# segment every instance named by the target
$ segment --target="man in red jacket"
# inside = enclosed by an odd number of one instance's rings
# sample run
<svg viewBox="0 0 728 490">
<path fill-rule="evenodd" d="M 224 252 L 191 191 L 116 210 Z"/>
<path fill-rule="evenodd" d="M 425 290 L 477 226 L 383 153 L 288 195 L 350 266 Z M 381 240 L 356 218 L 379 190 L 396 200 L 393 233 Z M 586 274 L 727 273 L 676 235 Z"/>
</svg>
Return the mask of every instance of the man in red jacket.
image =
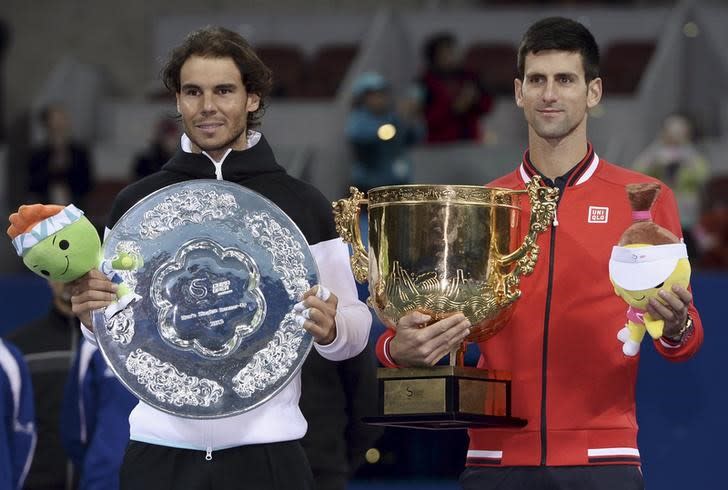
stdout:
<svg viewBox="0 0 728 490">
<path fill-rule="evenodd" d="M 513 382 L 512 413 L 529 421 L 527 427 L 512 429 L 471 429 L 466 468 L 460 479 L 464 489 L 539 489 L 620 490 L 643 489 L 635 409 L 635 388 L 638 358 L 625 356 L 616 335 L 625 323 L 625 304 L 615 295 L 607 271 L 611 250 L 633 219 L 624 188 L 627 183 L 654 182 L 650 177 L 616 166 L 598 157 L 587 138 L 587 111 L 598 104 L 602 95 L 598 48 L 592 34 L 578 22 L 562 18 L 547 18 L 532 25 L 523 37 L 518 56 L 519 77 L 515 81 L 516 104 L 523 109 L 529 129 L 529 147 L 517 170 L 491 183 L 495 186 L 521 190 L 535 174 L 560 190 L 556 220 L 538 239 L 541 252 L 533 274 L 521 279 L 522 296 L 507 327 L 481 345 L 480 367 L 511 370 Z M 430 318 L 417 312 L 401 318 L 396 330 L 383 334 L 376 349 L 382 362 L 390 366 L 432 366 L 468 335 L 470 324 L 461 314 L 421 328 Z M 687 359 L 697 351 L 703 339 L 702 325 L 688 289 L 673 286 L 672 291 L 659 293 L 664 304 L 652 299 L 647 309 L 652 317 L 665 320 L 664 336 L 654 341 L 654 346 L 664 358 L 675 361 Z M 681 237 L 680 222 L 673 193 L 665 185 L 652 209 L 654 221 Z M 523 212 L 521 227 L 527 229 L 528 212 Z"/>
</svg>

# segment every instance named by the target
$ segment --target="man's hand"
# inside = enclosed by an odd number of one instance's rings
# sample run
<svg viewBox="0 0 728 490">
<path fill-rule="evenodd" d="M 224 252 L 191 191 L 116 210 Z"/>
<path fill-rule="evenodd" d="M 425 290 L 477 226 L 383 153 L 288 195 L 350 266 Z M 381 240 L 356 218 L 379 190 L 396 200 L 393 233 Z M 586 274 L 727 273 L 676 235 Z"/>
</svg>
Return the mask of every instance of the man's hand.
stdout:
<svg viewBox="0 0 728 490">
<path fill-rule="evenodd" d="M 294 309 L 298 314 L 298 320 L 305 330 L 310 333 L 318 344 L 325 345 L 329 344 L 335 340 L 336 336 L 336 328 L 335 317 L 337 310 L 338 298 L 327 289 L 319 285 L 312 288 L 303 295 L 303 300 L 295 305 Z"/>
<path fill-rule="evenodd" d="M 73 312 L 78 318 L 88 329 L 93 330 L 93 326 L 91 316 L 91 312 L 97 309 L 104 308 L 116 300 L 117 285 L 110 281 L 104 273 L 94 269 L 78 279 L 69 283 L 69 287 L 72 294 L 71 298 L 72 308 Z"/>
<path fill-rule="evenodd" d="M 663 336 L 672 339 L 678 339 L 681 331 L 687 322 L 688 308 L 693 299 L 691 293 L 681 286 L 673 285 L 672 292 L 664 291 L 660 291 L 659 295 L 663 302 L 654 298 L 650 299 L 646 310 L 652 318 L 664 321 Z"/>
<path fill-rule="evenodd" d="M 429 325 L 425 325 L 432 317 L 418 312 L 412 312 L 401 318 L 396 327 L 395 335 L 390 342 L 389 347 L 390 355 L 397 365 L 405 367 L 426 367 L 433 366 L 446 355 L 457 348 L 469 334 L 471 324 L 463 314 L 459 313 Z"/>
</svg>

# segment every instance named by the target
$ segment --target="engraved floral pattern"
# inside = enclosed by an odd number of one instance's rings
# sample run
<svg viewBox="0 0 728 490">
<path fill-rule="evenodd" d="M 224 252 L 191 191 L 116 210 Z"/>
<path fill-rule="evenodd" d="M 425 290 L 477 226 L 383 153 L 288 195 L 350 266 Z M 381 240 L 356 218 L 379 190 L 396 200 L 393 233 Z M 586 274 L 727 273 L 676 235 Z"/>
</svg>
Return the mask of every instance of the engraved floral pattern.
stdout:
<svg viewBox="0 0 728 490">
<path fill-rule="evenodd" d="M 501 203 L 505 200 L 510 202 L 512 191 L 473 186 L 416 185 L 411 186 L 395 186 L 378 190 L 372 190 L 367 195 L 369 206 L 384 204 L 391 204 L 406 201 L 424 202 L 429 201 L 461 201 L 467 203 L 491 204 L 495 201 Z"/>
<path fill-rule="evenodd" d="M 163 362 L 152 355 L 140 349 L 137 349 L 126 358 L 126 369 L 132 374 L 136 376 L 138 381 L 159 401 L 181 407 L 186 405 L 208 407 L 218 401 L 224 393 L 224 389 L 215 381 L 188 375 L 179 371 L 176 367 L 169 363 Z"/>
<path fill-rule="evenodd" d="M 128 345 L 133 339 L 135 332 L 135 325 L 133 309 L 128 307 L 122 310 L 105 323 L 106 331 L 113 341 L 122 345 Z"/>
<path fill-rule="evenodd" d="M 153 208 L 145 213 L 143 221 L 140 226 L 140 235 L 146 239 L 154 239 L 171 230 L 189 223 L 201 223 L 212 220 L 221 219 L 231 216 L 237 211 L 238 205 L 233 195 L 228 193 L 219 193 L 213 190 L 199 189 L 183 190 L 167 197 Z"/>
<path fill-rule="evenodd" d="M 243 220 L 245 227 L 259 244 L 272 255 L 273 270 L 279 274 L 290 299 L 297 300 L 299 296 L 311 288 L 306 278 L 307 270 L 304 264 L 305 258 L 300 245 L 295 239 L 289 229 L 282 226 L 266 212 L 255 212 L 246 214 Z"/>
<path fill-rule="evenodd" d="M 294 313 L 288 313 L 280 323 L 278 331 L 274 334 L 274 338 L 268 342 L 267 346 L 256 353 L 248 364 L 233 377 L 233 389 L 241 398 L 248 398 L 258 391 L 265 389 L 276 382 L 288 373 L 291 367 L 298 357 L 297 351 L 303 339 L 302 329 L 296 321 Z"/>
</svg>

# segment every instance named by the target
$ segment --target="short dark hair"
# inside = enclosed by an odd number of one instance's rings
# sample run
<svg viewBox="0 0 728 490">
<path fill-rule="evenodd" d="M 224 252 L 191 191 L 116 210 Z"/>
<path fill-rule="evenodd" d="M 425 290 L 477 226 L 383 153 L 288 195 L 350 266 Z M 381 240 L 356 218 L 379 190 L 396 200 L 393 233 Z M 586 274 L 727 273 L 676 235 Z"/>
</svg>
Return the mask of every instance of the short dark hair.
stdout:
<svg viewBox="0 0 728 490">
<path fill-rule="evenodd" d="M 254 127 L 260 124 L 265 108 L 265 99 L 272 89 L 272 72 L 260 59 L 251 46 L 242 36 L 235 32 L 221 27 L 212 27 L 208 26 L 190 33 L 180 45 L 171 51 L 169 57 L 162 70 L 161 75 L 165 87 L 173 93 L 179 93 L 181 89 L 180 74 L 183 64 L 192 56 L 198 56 L 208 58 L 231 58 L 239 69 L 242 81 L 248 93 L 257 94 L 260 98 L 260 104 L 257 110 L 248 114 L 247 127 Z"/>
<path fill-rule="evenodd" d="M 531 25 L 524 35 L 519 48 L 517 64 L 519 78 L 523 80 L 525 72 L 525 59 L 528 54 L 548 50 L 555 50 L 581 53 L 585 77 L 587 83 L 594 79 L 599 77 L 599 48 L 591 32 L 579 22 L 563 17 L 550 17 L 541 20 Z"/>
<path fill-rule="evenodd" d="M 448 32 L 439 32 L 428 37 L 424 44 L 423 55 L 428 65 L 434 64 L 437 53 L 441 48 L 442 46 L 455 45 L 457 42 L 456 37 L 452 34 Z"/>
</svg>

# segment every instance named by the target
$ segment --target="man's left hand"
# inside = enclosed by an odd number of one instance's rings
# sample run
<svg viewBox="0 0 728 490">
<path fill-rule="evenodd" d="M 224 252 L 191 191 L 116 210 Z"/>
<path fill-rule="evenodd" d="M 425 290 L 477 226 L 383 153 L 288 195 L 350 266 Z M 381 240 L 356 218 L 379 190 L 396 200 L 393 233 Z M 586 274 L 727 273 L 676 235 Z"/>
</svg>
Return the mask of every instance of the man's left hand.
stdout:
<svg viewBox="0 0 728 490">
<path fill-rule="evenodd" d="M 313 287 L 303 295 L 303 300 L 293 307 L 297 313 L 297 319 L 306 331 L 310 333 L 318 344 L 325 345 L 329 344 L 335 340 L 336 336 L 336 328 L 335 317 L 337 309 L 338 297 L 322 286 L 318 285 Z"/>
<path fill-rule="evenodd" d="M 687 322 L 688 308 L 693 299 L 691 293 L 681 286 L 673 285 L 672 292 L 666 291 L 661 291 L 658 293 L 662 301 L 652 298 L 647 306 L 647 311 L 653 319 L 664 320 L 663 336 L 671 339 L 675 339 L 680 336 L 681 331 Z"/>
</svg>

